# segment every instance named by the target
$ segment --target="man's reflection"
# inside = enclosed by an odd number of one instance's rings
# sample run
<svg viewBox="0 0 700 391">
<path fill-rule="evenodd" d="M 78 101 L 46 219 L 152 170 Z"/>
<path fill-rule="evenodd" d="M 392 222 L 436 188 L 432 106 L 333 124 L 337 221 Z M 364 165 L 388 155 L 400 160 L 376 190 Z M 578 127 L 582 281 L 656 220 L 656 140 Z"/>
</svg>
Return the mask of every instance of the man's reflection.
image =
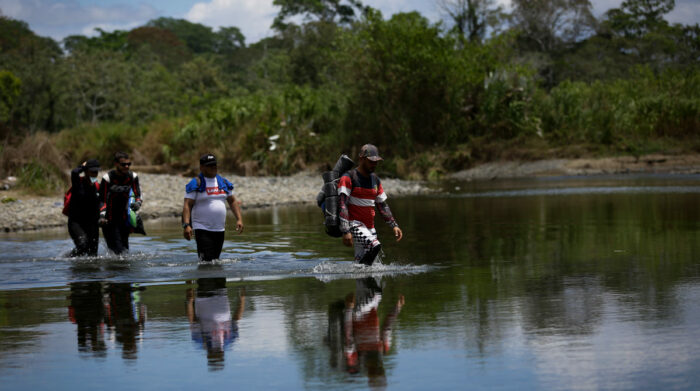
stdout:
<svg viewBox="0 0 700 391">
<path fill-rule="evenodd" d="M 400 295 L 395 306 L 386 317 L 381 328 L 378 313 L 378 308 L 382 298 L 382 291 L 376 280 L 371 277 L 356 280 L 356 291 L 347 295 L 341 308 L 340 302 L 331 306 L 330 312 L 329 331 L 328 341 L 331 348 L 336 353 L 335 357 L 339 356 L 341 350 L 347 372 L 352 374 L 361 372 L 363 367 L 366 371 L 370 387 L 375 388 L 382 388 L 386 386 L 386 377 L 383 365 L 383 355 L 389 351 L 391 346 L 391 334 L 392 326 L 401 310 L 404 303 L 404 296 Z M 331 365 L 338 365 L 332 361 Z"/>
<path fill-rule="evenodd" d="M 71 293 L 69 297 L 69 319 L 77 325 L 78 350 L 82 352 L 92 351 L 97 356 L 102 357 L 106 355 L 107 348 L 104 336 L 105 325 L 107 325 L 108 331 L 115 334 L 115 340 L 122 344 L 122 358 L 127 359 L 135 359 L 137 352 L 137 341 L 142 334 L 146 318 L 146 307 L 141 303 L 140 292 L 146 288 L 129 283 L 109 283 L 103 286 L 102 282 L 79 282 L 70 284 Z"/>
<path fill-rule="evenodd" d="M 77 325 L 77 330 L 78 350 L 81 352 L 91 352 L 98 357 L 104 357 L 106 354 L 106 345 L 104 339 L 104 309 L 102 286 L 101 282 L 82 282 L 70 284 L 69 308 L 69 318 L 71 322 Z"/>
<path fill-rule="evenodd" d="M 106 316 L 106 320 L 111 330 L 115 333 L 116 341 L 122 344 L 122 357 L 125 359 L 133 359 L 137 358 L 137 342 L 140 338 L 144 328 L 146 317 L 146 308 L 140 299 L 140 294 L 145 288 L 129 283 L 109 283 L 106 287 L 106 292 L 108 296 Z"/>
<path fill-rule="evenodd" d="M 192 339 L 200 346 L 207 351 L 207 357 L 210 370 L 219 370 L 224 368 L 224 350 L 238 338 L 238 327 L 237 323 L 241 318 L 245 303 L 245 293 L 244 289 L 239 290 L 239 299 L 235 313 L 232 318 L 225 277 L 219 278 L 198 278 L 196 292 L 191 288 L 187 290 L 187 315 L 189 319 Z"/>
</svg>

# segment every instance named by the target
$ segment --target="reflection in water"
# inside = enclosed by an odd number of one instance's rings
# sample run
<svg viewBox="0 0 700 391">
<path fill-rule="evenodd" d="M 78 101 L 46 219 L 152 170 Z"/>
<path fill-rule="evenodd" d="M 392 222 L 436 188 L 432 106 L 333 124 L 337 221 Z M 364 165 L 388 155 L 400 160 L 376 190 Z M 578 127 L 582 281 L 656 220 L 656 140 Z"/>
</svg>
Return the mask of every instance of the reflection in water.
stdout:
<svg viewBox="0 0 700 391">
<path fill-rule="evenodd" d="M 137 342 L 142 335 L 146 317 L 146 307 L 140 302 L 140 294 L 145 288 L 129 283 L 108 283 L 104 287 L 102 282 L 77 282 L 70 285 L 71 292 L 70 296 L 69 315 L 70 320 L 77 325 L 77 332 L 78 350 L 82 352 L 92 352 L 95 357 L 105 357 L 107 349 L 104 336 L 105 323 L 110 333 L 114 333 L 115 340 L 122 345 L 122 358 L 127 359 L 137 359 Z"/>
<path fill-rule="evenodd" d="M 401 294 L 395 306 L 380 325 L 378 313 L 379 306 L 382 299 L 382 289 L 376 279 L 372 277 L 356 279 L 356 291 L 347 295 L 344 301 L 340 300 L 330 306 L 329 315 L 328 337 L 327 342 L 332 352 L 331 359 L 331 366 L 337 369 L 342 360 L 348 373 L 355 374 L 365 370 L 370 388 L 385 388 L 387 383 L 383 362 L 383 355 L 389 352 L 391 345 L 391 333 L 392 327 L 404 303 L 404 298 Z"/>
<path fill-rule="evenodd" d="M 115 333 L 116 341 L 122 344 L 122 357 L 125 359 L 137 359 L 137 341 L 139 341 L 143 332 L 146 316 L 146 307 L 140 301 L 140 292 L 146 289 L 130 283 L 108 283 L 105 289 L 108 295 L 107 314 L 107 322 L 110 327 L 110 331 Z"/>
<path fill-rule="evenodd" d="M 73 283 L 70 287 L 71 295 L 70 293 L 69 317 L 72 323 L 77 325 L 78 350 L 81 352 L 93 352 L 94 356 L 103 358 L 106 354 L 106 347 L 104 339 L 104 307 L 102 291 L 102 284 L 99 282 L 86 282 L 84 283 Z"/>
<path fill-rule="evenodd" d="M 243 312 L 245 301 L 245 293 L 243 289 L 239 290 L 239 299 L 235 314 L 232 319 L 225 277 L 218 278 L 198 278 L 196 292 L 191 288 L 187 290 L 187 315 L 189 320 L 192 340 L 207 351 L 207 357 L 210 370 L 221 370 L 224 366 L 224 350 L 238 338 L 238 324 Z"/>
</svg>

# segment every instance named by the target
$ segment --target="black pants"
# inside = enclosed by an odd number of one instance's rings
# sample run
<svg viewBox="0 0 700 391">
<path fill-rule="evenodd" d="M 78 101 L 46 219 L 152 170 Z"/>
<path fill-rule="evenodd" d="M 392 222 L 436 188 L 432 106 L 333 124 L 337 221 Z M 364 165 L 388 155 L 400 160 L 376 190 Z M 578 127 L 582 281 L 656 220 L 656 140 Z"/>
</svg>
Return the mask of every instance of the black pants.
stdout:
<svg viewBox="0 0 700 391">
<path fill-rule="evenodd" d="M 91 223 L 81 222 L 69 218 L 68 225 L 68 231 L 76 247 L 67 255 L 71 257 L 84 256 L 96 256 L 98 251 L 99 231 L 98 226 L 96 221 Z"/>
<path fill-rule="evenodd" d="M 103 235 L 108 247 L 114 254 L 118 255 L 127 252 L 129 248 L 128 238 L 131 230 L 127 225 L 126 221 L 113 221 L 102 227 Z"/>
<path fill-rule="evenodd" d="M 222 250 L 225 235 L 224 231 L 216 232 L 218 231 L 210 231 L 199 229 L 194 230 L 199 260 L 209 262 L 215 259 L 218 259 Z"/>
</svg>

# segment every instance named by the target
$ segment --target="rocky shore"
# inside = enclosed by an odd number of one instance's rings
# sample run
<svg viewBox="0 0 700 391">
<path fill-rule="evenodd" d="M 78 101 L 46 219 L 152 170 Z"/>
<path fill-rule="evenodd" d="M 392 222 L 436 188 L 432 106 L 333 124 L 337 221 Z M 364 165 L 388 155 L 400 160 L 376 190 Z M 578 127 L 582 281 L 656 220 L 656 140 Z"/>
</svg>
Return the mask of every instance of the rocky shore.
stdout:
<svg viewBox="0 0 700 391">
<path fill-rule="evenodd" d="M 234 183 L 236 196 L 242 203 L 242 209 L 269 207 L 275 205 L 313 204 L 322 184 L 321 176 L 306 173 L 288 177 L 243 177 L 231 175 L 224 175 Z M 14 201 L 0 203 L 0 232 L 27 231 L 64 226 L 68 218 L 61 213 L 63 200 L 61 196 L 55 197 L 18 197 Z M 145 221 L 156 218 L 181 216 L 184 193 L 184 187 L 189 178 L 176 175 L 139 173 L 140 182 L 144 201 L 140 214 Z M 391 197 L 425 193 L 430 190 L 421 182 L 390 179 L 381 180 Z"/>
<path fill-rule="evenodd" d="M 458 180 L 472 180 L 550 176 L 572 176 L 622 174 L 666 174 L 681 175 L 696 174 L 700 173 L 700 154 L 693 155 L 648 155 L 636 157 L 630 156 L 603 158 L 553 159 L 523 162 L 517 161 L 488 163 L 452 174 L 448 177 Z"/>
</svg>

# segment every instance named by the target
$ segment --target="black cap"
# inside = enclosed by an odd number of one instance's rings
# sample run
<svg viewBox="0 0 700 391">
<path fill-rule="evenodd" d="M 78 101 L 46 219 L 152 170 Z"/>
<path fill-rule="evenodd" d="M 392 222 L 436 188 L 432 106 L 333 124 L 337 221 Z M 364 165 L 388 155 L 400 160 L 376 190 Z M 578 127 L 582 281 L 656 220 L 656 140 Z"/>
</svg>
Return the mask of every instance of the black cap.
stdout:
<svg viewBox="0 0 700 391">
<path fill-rule="evenodd" d="M 365 144 L 361 149 L 359 157 L 365 157 L 370 160 L 372 161 L 376 161 L 383 160 L 383 158 L 379 156 L 379 155 L 377 147 L 371 144 Z"/>
<path fill-rule="evenodd" d="M 98 172 L 100 168 L 100 164 L 98 160 L 94 159 L 88 159 L 85 164 L 85 170 L 88 170 L 94 172 Z"/>
<path fill-rule="evenodd" d="M 206 166 L 210 166 L 217 165 L 217 161 L 215 156 L 212 154 L 205 154 L 200 157 L 200 164 Z"/>
</svg>

